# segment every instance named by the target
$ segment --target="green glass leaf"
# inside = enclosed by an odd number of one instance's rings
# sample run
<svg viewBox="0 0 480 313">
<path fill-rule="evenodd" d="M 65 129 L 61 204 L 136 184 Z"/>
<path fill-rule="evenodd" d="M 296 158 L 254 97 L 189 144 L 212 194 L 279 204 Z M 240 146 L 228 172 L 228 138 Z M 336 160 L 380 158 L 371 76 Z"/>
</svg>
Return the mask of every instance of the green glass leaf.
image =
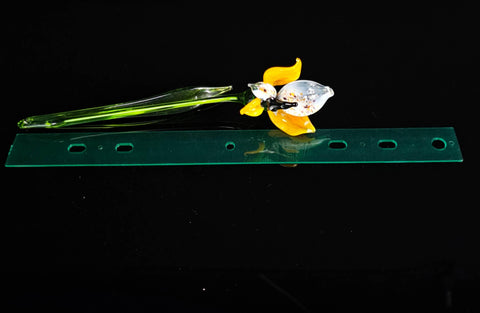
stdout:
<svg viewBox="0 0 480 313">
<path fill-rule="evenodd" d="M 225 102 L 235 102 L 244 103 L 245 99 L 244 94 L 233 95 L 227 96 L 223 94 L 231 90 L 232 86 L 226 86 L 222 87 L 191 87 L 181 88 L 148 98 L 122 103 L 70 111 L 41 115 L 28 117 L 18 122 L 18 127 L 22 129 L 31 128 L 57 128 L 87 123 L 128 117 L 162 115 L 181 113 L 197 108 L 202 105 L 207 104 Z"/>
</svg>

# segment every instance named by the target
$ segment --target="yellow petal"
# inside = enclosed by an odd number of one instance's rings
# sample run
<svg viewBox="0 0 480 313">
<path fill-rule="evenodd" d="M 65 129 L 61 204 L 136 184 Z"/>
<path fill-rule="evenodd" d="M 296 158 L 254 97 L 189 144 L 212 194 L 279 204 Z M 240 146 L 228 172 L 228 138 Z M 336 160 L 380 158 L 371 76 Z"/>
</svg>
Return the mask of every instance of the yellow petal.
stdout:
<svg viewBox="0 0 480 313">
<path fill-rule="evenodd" d="M 246 105 L 240 110 L 240 114 L 244 115 L 245 114 L 254 117 L 256 117 L 262 114 L 264 110 L 264 109 L 261 105 L 261 99 L 257 98 L 255 98 Z"/>
<path fill-rule="evenodd" d="M 307 133 L 314 133 L 315 129 L 308 116 L 300 117 L 295 116 L 288 114 L 283 110 L 278 110 L 274 112 L 270 111 L 267 111 L 269 116 L 271 120 L 278 128 L 286 133 L 291 136 L 296 136 Z"/>
<path fill-rule="evenodd" d="M 293 66 L 287 67 L 272 67 L 268 69 L 264 72 L 263 78 L 263 82 L 267 83 L 274 86 L 280 85 L 284 85 L 290 82 L 297 80 L 300 76 L 302 64 L 300 58 L 296 58 L 296 62 Z"/>
</svg>

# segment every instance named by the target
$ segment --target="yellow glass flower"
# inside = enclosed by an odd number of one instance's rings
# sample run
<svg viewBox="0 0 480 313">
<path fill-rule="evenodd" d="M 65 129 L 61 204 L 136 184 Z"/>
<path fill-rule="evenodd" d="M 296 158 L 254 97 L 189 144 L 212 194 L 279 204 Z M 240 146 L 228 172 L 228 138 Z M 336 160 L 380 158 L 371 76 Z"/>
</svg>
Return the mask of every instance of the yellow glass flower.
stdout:
<svg viewBox="0 0 480 313">
<path fill-rule="evenodd" d="M 240 114 L 255 117 L 260 116 L 266 108 L 270 119 L 279 129 L 292 136 L 296 136 L 307 133 L 315 133 L 315 128 L 308 117 L 320 109 L 328 98 L 333 95 L 333 91 L 330 87 L 324 86 L 312 81 L 298 81 L 292 84 L 291 83 L 297 80 L 300 76 L 302 64 L 300 59 L 296 57 L 296 62 L 293 66 L 287 67 L 271 67 L 264 72 L 263 81 L 249 85 L 255 98 L 246 105 L 240 110 Z M 278 94 L 273 86 L 278 86 L 285 85 Z"/>
</svg>

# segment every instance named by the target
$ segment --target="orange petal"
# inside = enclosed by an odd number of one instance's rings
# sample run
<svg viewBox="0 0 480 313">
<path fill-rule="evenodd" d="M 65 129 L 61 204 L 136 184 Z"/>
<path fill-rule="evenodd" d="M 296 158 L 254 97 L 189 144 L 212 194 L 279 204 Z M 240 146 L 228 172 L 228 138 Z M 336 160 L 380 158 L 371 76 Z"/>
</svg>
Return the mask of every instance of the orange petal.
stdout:
<svg viewBox="0 0 480 313">
<path fill-rule="evenodd" d="M 244 115 L 245 114 L 254 117 L 256 117 L 262 114 L 264 110 L 264 109 L 261 105 L 261 99 L 257 98 L 255 98 L 246 105 L 240 110 L 240 114 Z"/>
<path fill-rule="evenodd" d="M 263 78 L 263 82 L 273 85 L 273 86 L 284 85 L 290 82 L 297 80 L 300 76 L 302 64 L 300 58 L 296 58 L 296 62 L 293 66 L 287 67 L 272 67 L 268 69 L 264 72 Z"/>
<path fill-rule="evenodd" d="M 278 128 L 286 133 L 291 136 L 296 136 L 307 133 L 315 133 L 315 128 L 308 117 L 309 116 L 299 117 L 288 114 L 283 110 L 278 110 L 274 112 L 267 111 L 269 116 L 271 120 Z"/>
</svg>

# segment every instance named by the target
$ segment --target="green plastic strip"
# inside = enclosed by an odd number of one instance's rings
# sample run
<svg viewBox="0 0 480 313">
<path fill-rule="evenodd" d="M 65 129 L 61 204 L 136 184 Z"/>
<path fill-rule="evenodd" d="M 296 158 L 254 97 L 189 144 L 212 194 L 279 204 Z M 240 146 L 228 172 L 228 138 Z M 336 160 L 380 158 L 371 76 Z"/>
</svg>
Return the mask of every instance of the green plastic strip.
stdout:
<svg viewBox="0 0 480 313">
<path fill-rule="evenodd" d="M 313 134 L 291 137 L 278 130 L 213 130 L 191 131 L 157 131 L 60 133 L 23 133 L 17 134 L 6 161 L 6 167 L 90 166 L 178 165 L 237 164 L 305 164 L 328 163 L 399 163 L 422 162 L 459 162 L 463 160 L 459 145 L 453 128 L 449 127 L 434 128 L 320 129 Z"/>
</svg>

